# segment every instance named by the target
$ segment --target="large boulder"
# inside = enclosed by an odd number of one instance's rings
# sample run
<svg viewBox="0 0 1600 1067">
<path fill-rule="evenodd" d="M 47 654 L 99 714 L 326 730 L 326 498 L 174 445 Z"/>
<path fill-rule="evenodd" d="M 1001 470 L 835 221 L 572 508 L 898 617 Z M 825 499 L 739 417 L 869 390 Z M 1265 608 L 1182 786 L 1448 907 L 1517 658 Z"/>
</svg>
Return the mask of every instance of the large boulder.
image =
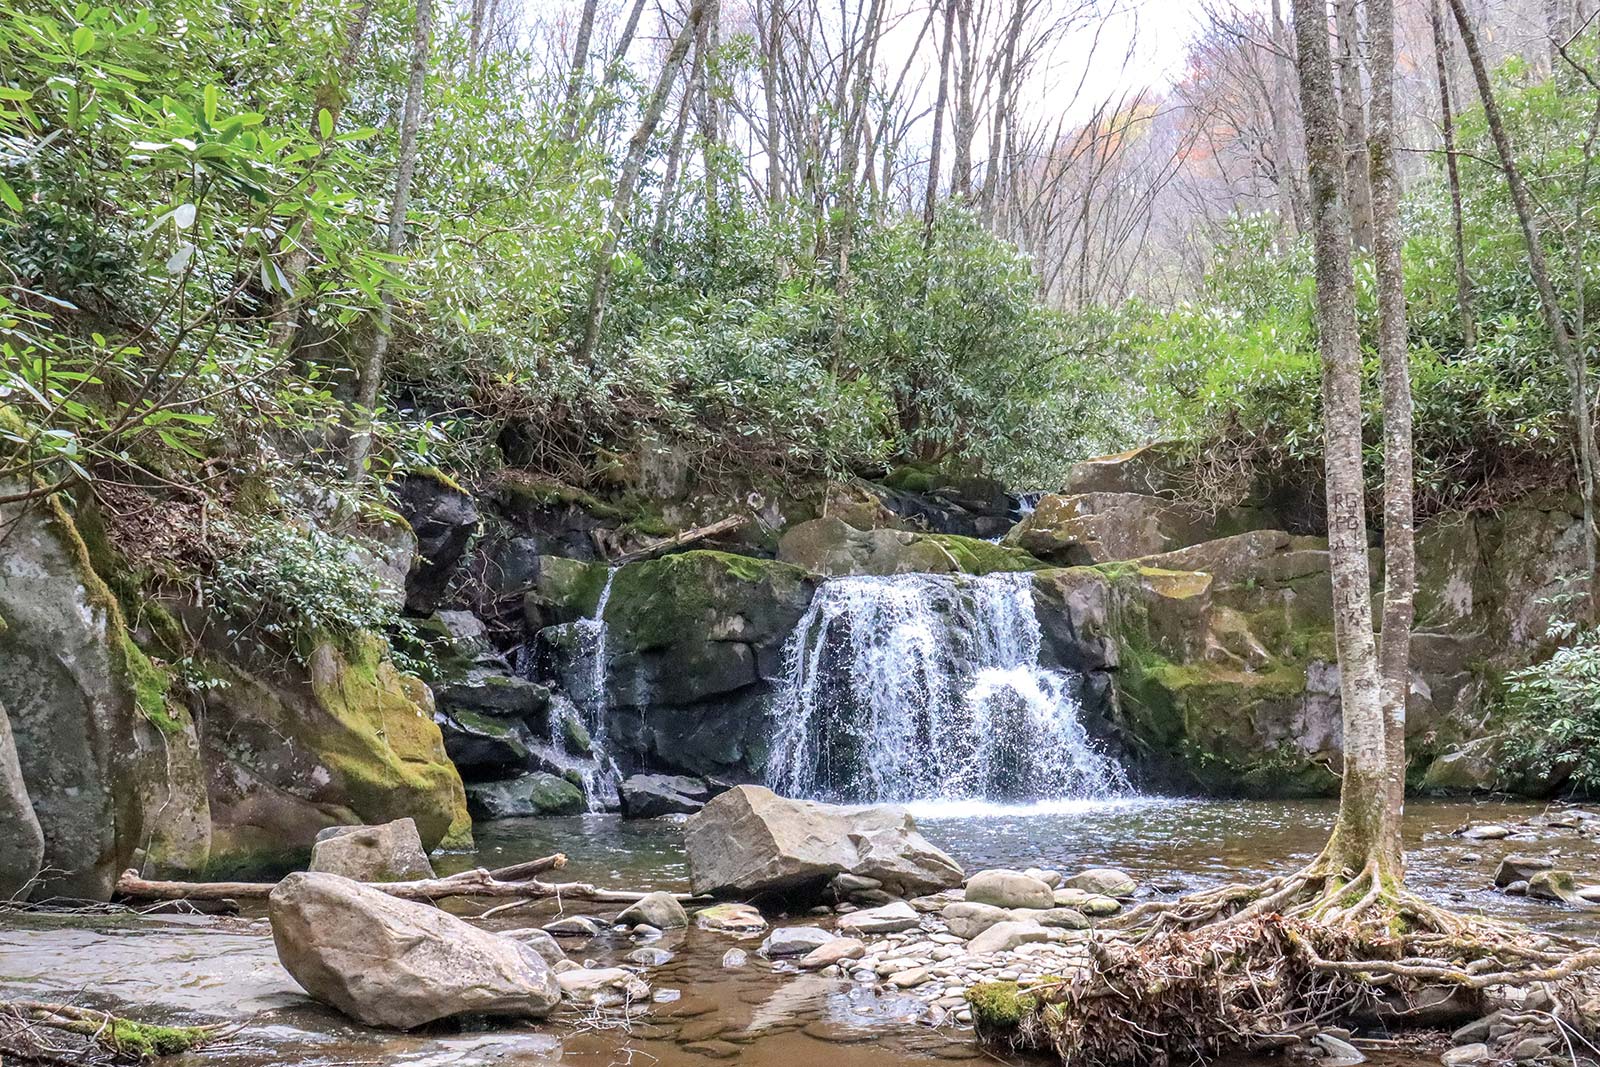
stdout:
<svg viewBox="0 0 1600 1067">
<path fill-rule="evenodd" d="M 901 808 L 882 806 L 849 807 L 783 798 L 762 787 L 744 785 L 717 796 L 686 822 L 684 837 L 694 892 L 744 896 L 772 893 L 817 893 L 837 874 L 848 873 L 878 880 L 891 893 L 908 897 L 961 885 L 961 866 L 922 837 L 910 815 Z"/>
<path fill-rule="evenodd" d="M 424 849 L 465 846 L 471 842 L 471 822 L 460 776 L 447 755 L 428 686 L 395 668 L 376 635 L 359 634 L 340 642 L 324 641 L 312 649 L 305 664 L 214 662 L 219 684 L 203 691 L 206 727 L 203 737 L 213 822 L 212 863 L 221 872 L 257 875 L 305 865 L 319 830 L 338 825 L 377 825 L 401 818 L 413 818 Z"/>
<path fill-rule="evenodd" d="M 966 886 L 965 901 L 977 904 L 985 904 L 1000 908 L 1050 909 L 1055 904 L 1052 887 L 1044 881 L 1014 870 L 992 869 L 978 872 L 969 879 Z"/>
<path fill-rule="evenodd" d="M 532 772 L 510 780 L 474 783 L 466 787 L 468 807 L 478 818 L 491 819 L 545 815 L 578 814 L 585 810 L 585 800 L 582 790 L 566 779 L 546 772 Z"/>
<path fill-rule="evenodd" d="M 335 874 L 361 882 L 390 882 L 434 878 L 434 872 L 413 820 L 402 818 L 378 826 L 330 827 L 320 832 L 313 847 L 310 868 L 314 872 Z"/>
<path fill-rule="evenodd" d="M 26 890 L 40 871 L 44 855 L 44 837 L 32 807 L 19 763 L 9 722 L 4 706 L 0 704 L 0 899 L 12 898 Z"/>
<path fill-rule="evenodd" d="M 408 1029 L 455 1016 L 543 1017 L 559 1003 L 562 991 L 548 965 L 535 950 L 512 939 L 485 932 L 433 906 L 401 900 L 337 875 L 295 872 L 281 881 L 269 896 L 269 913 L 275 946 L 282 965 L 309 994 L 367 1025 Z"/>
<path fill-rule="evenodd" d="M 766 707 L 776 678 L 782 674 L 782 646 L 809 605 L 816 579 L 802 570 L 781 562 L 706 550 L 694 550 L 625 565 L 614 572 L 604 612 L 604 641 L 596 639 L 593 623 L 551 626 L 538 634 L 538 659 L 575 694 L 594 690 L 595 656 L 604 651 L 604 690 L 609 750 L 626 769 L 642 767 L 729 779 L 748 779 L 757 775 L 765 760 L 769 735 Z"/>
<path fill-rule="evenodd" d="M 45 845 L 36 895 L 107 899 L 119 872 L 136 861 L 149 873 L 188 873 L 204 868 L 211 844 L 211 827 L 195 725 L 187 706 L 170 696 L 171 674 L 136 645 L 119 603 L 95 567 L 110 563 L 110 551 L 91 511 L 73 516 L 63 498 L 53 496 L 23 504 L 0 506 L 0 697 L 4 698 L 23 788 Z M 0 482 L 0 498 L 20 488 L 17 483 Z M 28 829 L 19 829 L 27 852 Z"/>
</svg>

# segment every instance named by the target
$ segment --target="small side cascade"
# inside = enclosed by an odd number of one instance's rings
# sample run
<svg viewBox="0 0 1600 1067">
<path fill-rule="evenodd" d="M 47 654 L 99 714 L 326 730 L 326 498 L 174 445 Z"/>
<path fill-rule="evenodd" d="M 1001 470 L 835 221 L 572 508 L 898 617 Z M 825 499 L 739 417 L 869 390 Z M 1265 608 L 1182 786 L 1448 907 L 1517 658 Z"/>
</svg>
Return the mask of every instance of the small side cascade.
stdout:
<svg viewBox="0 0 1600 1067">
<path fill-rule="evenodd" d="M 615 810 L 619 805 L 617 788 L 622 776 L 607 746 L 609 701 L 607 677 L 608 635 L 604 617 L 617 569 L 613 567 L 608 573 L 593 615 L 551 628 L 565 632 L 571 658 L 562 657 L 563 666 L 557 670 L 558 686 L 551 696 L 547 736 L 541 740 L 535 753 L 544 768 L 574 780 L 582 790 L 588 811 Z M 541 669 L 526 647 L 518 658 L 518 672 L 525 677 L 534 677 Z"/>
<path fill-rule="evenodd" d="M 835 578 L 822 585 L 786 646 L 784 676 L 773 705 L 775 733 L 767 783 L 781 794 L 837 801 L 977 800 L 1012 803 L 1043 800 L 1112 798 L 1132 794 L 1126 775 L 1087 733 L 1081 720 L 1082 676 L 1040 665 L 1043 637 L 1034 609 L 1029 574 L 997 574 L 981 577 L 909 574 L 892 576 Z"/>
</svg>

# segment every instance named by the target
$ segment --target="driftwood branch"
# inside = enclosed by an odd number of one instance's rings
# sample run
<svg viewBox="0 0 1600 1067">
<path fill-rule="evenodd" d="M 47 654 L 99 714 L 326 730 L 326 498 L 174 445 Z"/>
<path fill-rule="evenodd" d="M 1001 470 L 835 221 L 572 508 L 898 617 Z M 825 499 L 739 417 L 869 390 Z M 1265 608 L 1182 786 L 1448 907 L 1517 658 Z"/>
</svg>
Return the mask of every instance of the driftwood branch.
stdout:
<svg viewBox="0 0 1600 1067">
<path fill-rule="evenodd" d="M 526 899 L 561 898 L 602 902 L 633 903 L 647 894 L 644 890 L 602 889 L 586 883 L 550 883 L 537 880 L 536 874 L 566 866 L 566 856 L 559 854 L 490 871 L 481 868 L 439 878 L 387 883 L 364 883 L 371 888 L 406 900 L 429 901 L 461 896 Z M 128 869 L 118 879 L 116 890 L 120 897 L 137 900 L 234 900 L 267 898 L 277 883 L 160 881 L 143 879 L 136 870 Z M 673 894 L 680 901 L 693 900 L 690 894 Z"/>
<path fill-rule="evenodd" d="M 639 549 L 623 554 L 612 561 L 616 566 L 648 559 L 697 542 L 739 529 L 747 523 L 748 516 L 734 515 L 704 526 L 693 528 L 665 538 Z"/>
</svg>

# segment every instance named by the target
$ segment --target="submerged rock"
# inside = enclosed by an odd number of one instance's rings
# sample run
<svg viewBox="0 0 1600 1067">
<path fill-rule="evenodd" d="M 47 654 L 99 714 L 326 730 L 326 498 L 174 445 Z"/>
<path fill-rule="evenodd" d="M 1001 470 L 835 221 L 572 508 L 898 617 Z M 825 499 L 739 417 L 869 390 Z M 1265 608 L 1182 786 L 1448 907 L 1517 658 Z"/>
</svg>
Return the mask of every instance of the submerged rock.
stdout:
<svg viewBox="0 0 1600 1067">
<path fill-rule="evenodd" d="M 695 927 L 702 929 L 742 935 L 759 933 L 767 928 L 767 923 L 758 910 L 751 905 L 736 903 L 725 903 L 711 906 L 695 913 Z"/>
<path fill-rule="evenodd" d="M 549 967 L 536 951 L 512 939 L 482 931 L 431 905 L 401 900 L 334 874 L 295 873 L 280 881 L 269 898 L 269 917 L 280 962 L 309 994 L 367 1025 L 410 1029 L 444 1018 L 465 1015 L 542 1017 L 558 1004 L 562 992 Z"/>
<path fill-rule="evenodd" d="M 961 866 L 919 834 L 910 815 L 901 808 L 840 806 L 782 798 L 762 787 L 739 786 L 715 798 L 685 824 L 685 842 L 694 892 L 747 895 L 768 892 L 818 892 L 839 873 L 851 873 L 879 881 L 889 891 L 905 897 L 961 884 Z"/>
<path fill-rule="evenodd" d="M 332 827 L 320 832 L 313 847 L 310 871 L 334 874 L 362 882 L 390 882 L 434 878 L 434 872 L 413 820 L 404 818 L 376 826 Z"/>
<path fill-rule="evenodd" d="M 1497 888 L 1504 889 L 1517 882 L 1526 882 L 1537 872 L 1554 869 L 1554 862 L 1551 858 L 1518 854 L 1503 857 L 1494 874 L 1494 883 Z"/>
<path fill-rule="evenodd" d="M 533 772 L 506 781 L 475 783 L 466 787 L 469 810 L 479 817 L 489 819 L 543 815 L 577 814 L 584 810 L 585 803 L 582 791 L 568 780 L 545 772 Z"/>
<path fill-rule="evenodd" d="M 773 930 L 763 942 L 760 949 L 761 953 L 769 958 L 774 958 L 807 955 L 819 947 L 836 939 L 836 935 L 815 926 L 782 927 Z"/>
<path fill-rule="evenodd" d="M 648 818 L 672 814 L 691 814 L 700 810 L 710 797 L 710 790 L 704 779 L 678 775 L 635 774 L 624 780 L 617 788 L 624 818 Z"/>
</svg>

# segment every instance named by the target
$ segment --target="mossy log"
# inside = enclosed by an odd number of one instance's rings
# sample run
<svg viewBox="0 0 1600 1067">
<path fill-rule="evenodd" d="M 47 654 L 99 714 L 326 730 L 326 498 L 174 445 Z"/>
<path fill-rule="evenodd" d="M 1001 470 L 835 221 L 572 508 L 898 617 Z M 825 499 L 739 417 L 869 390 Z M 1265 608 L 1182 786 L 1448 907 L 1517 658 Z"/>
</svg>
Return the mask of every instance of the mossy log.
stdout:
<svg viewBox="0 0 1600 1067">
<path fill-rule="evenodd" d="M 429 902 L 451 897 L 471 896 L 527 900 L 551 898 L 581 899 L 599 902 L 632 903 L 649 894 L 647 890 L 605 889 L 586 883 L 549 883 L 538 880 L 534 875 L 566 866 L 566 858 L 562 853 L 491 871 L 480 868 L 440 878 L 384 883 L 363 883 L 372 888 L 403 899 Z M 117 882 L 117 896 L 131 900 L 234 900 L 267 898 L 278 883 L 157 881 L 142 878 L 136 870 L 128 869 Z M 697 899 L 689 894 L 673 894 L 681 903 Z"/>
<path fill-rule="evenodd" d="M 112 1063 L 144 1063 L 159 1057 L 185 1053 L 229 1030 L 227 1025 L 189 1026 L 169 1026 L 138 1022 L 106 1012 L 74 1005 L 21 999 L 0 1000 L 0 1022 L 14 1023 L 20 1032 L 41 1027 L 79 1036 L 108 1055 Z M 58 1050 L 27 1047 L 15 1051 L 18 1055 L 64 1062 L 89 1062 L 75 1056 L 65 1060 Z M 55 1050 L 56 1055 L 41 1055 Z"/>
</svg>

